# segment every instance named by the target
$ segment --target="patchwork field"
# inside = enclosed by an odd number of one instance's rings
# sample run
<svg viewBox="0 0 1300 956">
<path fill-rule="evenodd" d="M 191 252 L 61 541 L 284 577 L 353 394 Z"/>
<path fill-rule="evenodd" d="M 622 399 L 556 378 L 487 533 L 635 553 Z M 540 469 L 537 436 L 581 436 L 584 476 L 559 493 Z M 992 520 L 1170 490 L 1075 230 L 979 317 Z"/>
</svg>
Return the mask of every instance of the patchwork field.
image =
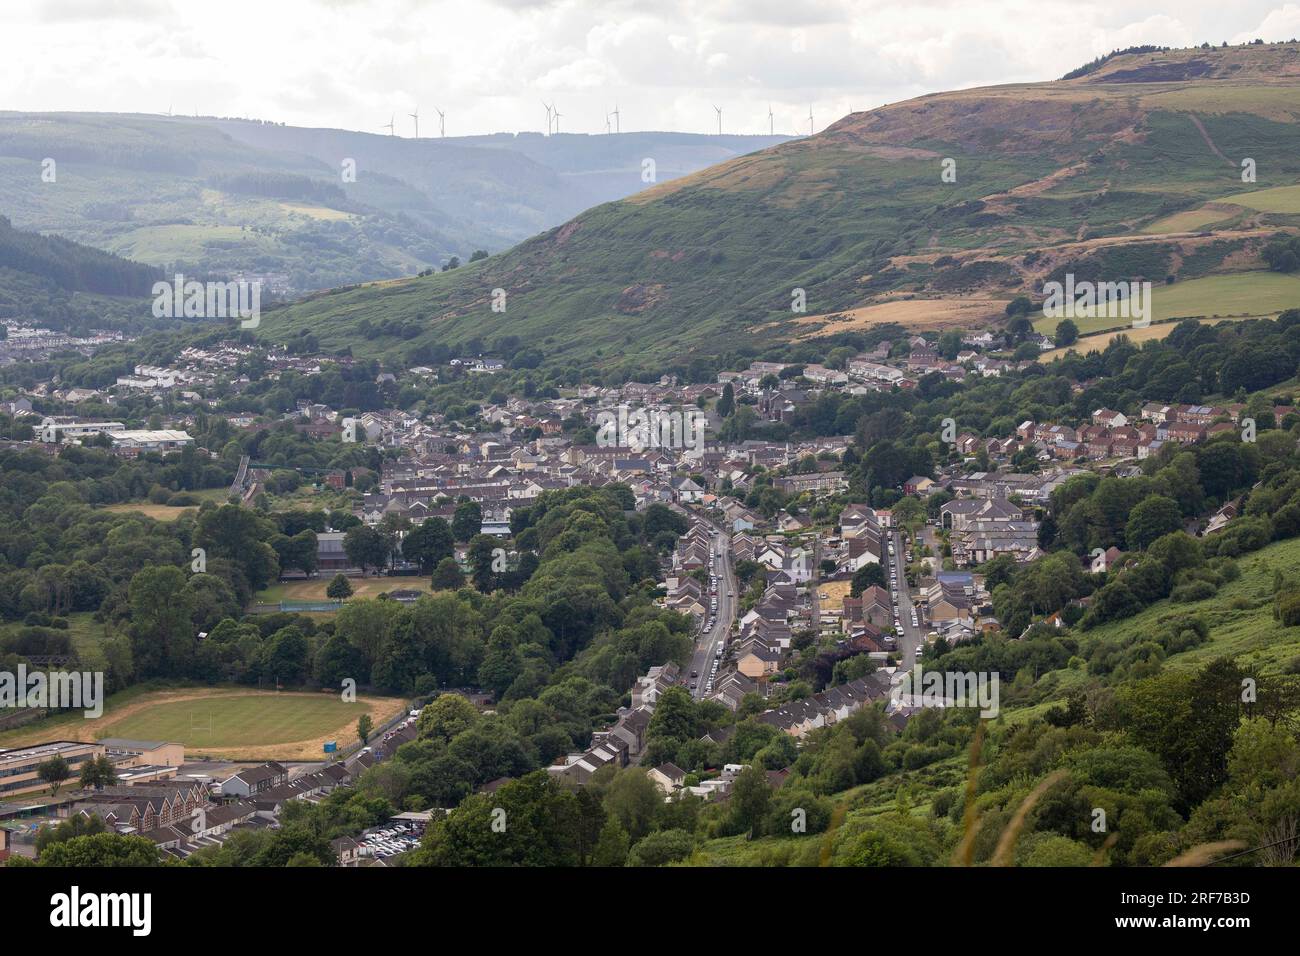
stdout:
<svg viewBox="0 0 1300 956">
<path fill-rule="evenodd" d="M 1171 333 L 1178 323 L 1174 322 L 1166 322 L 1139 329 L 1127 329 L 1082 336 L 1073 346 L 1045 351 L 1039 356 L 1039 361 L 1046 362 L 1062 357 L 1071 350 L 1084 354 L 1093 351 L 1103 351 L 1115 339 L 1122 335 L 1138 346 L 1143 342 L 1162 339 Z M 1199 319 L 1202 324 L 1215 324 L 1222 321 L 1240 321 L 1240 319 Z"/>
<path fill-rule="evenodd" d="M 174 521 L 183 514 L 198 511 L 198 506 L 174 506 L 146 501 L 139 501 L 102 506 L 102 510 L 115 513 L 139 513 L 159 521 Z M 228 488 L 215 488 L 186 493 L 205 501 L 210 500 L 220 504 L 226 501 L 228 494 Z"/>
<path fill-rule="evenodd" d="M 147 502 L 126 503 L 104 506 L 102 510 L 114 513 L 139 513 L 158 521 L 165 522 L 175 521 L 184 514 L 197 512 L 198 508 L 194 506 L 177 507 Z"/>
<path fill-rule="evenodd" d="M 1172 214 L 1155 221 L 1143 229 L 1142 233 L 1157 234 L 1192 232 L 1199 231 L 1212 224 L 1231 217 L 1236 213 L 1240 213 L 1242 209 L 1220 204 L 1213 204 Z"/>
<path fill-rule="evenodd" d="M 1300 276 L 1264 271 L 1252 271 L 1238 274 L 1210 276 L 1169 285 L 1153 286 L 1153 322 L 1158 323 L 1185 318 L 1218 318 L 1272 316 L 1286 309 L 1300 307 Z M 1106 331 L 1126 324 L 1124 319 L 1106 316 L 1096 316 L 1074 320 L 1082 333 Z M 1035 330 L 1052 335 L 1060 319 L 1043 316 L 1034 322 Z M 1129 330 L 1127 334 L 1132 334 L 1143 330 Z"/>
<path fill-rule="evenodd" d="M 1300 185 L 1287 186 L 1240 193 L 1226 198 L 1225 202 L 1231 202 L 1257 211 L 1292 214 L 1300 214 Z"/>
<path fill-rule="evenodd" d="M 802 316 L 794 320 L 796 327 L 810 326 L 808 330 L 796 338 L 807 339 L 894 323 L 913 331 L 958 327 L 977 328 L 1004 317 L 1007 300 L 968 298 L 922 299 L 918 298 L 883 302 L 837 313 Z"/>
<path fill-rule="evenodd" d="M 56 738 L 90 740 L 117 737 L 184 742 L 188 756 L 204 755 L 224 759 L 255 760 L 303 760 L 319 758 L 325 741 L 336 740 L 341 748 L 357 741 L 356 724 L 362 713 L 369 713 L 378 727 L 404 710 L 405 702 L 395 698 L 362 697 L 353 703 L 344 702 L 338 693 L 281 692 L 246 689 L 195 689 L 119 694 L 107 703 L 103 717 L 90 721 L 75 713 L 33 723 L 0 736 L 0 746 L 17 746 Z"/>
</svg>

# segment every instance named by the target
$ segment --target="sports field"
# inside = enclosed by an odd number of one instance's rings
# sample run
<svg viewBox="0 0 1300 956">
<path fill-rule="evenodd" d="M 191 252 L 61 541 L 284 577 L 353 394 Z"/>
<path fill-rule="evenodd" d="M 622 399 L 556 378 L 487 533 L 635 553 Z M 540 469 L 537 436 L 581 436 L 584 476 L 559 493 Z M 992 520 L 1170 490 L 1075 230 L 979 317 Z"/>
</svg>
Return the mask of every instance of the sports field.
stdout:
<svg viewBox="0 0 1300 956">
<path fill-rule="evenodd" d="M 335 576 L 331 573 L 324 573 L 314 578 L 278 582 L 256 593 L 254 601 L 272 603 L 284 601 L 316 602 L 329 600 L 326 590 Z M 349 577 L 348 580 L 353 589 L 353 598 L 375 598 L 381 593 L 407 589 L 412 589 L 431 594 L 431 575 L 418 576 Z"/>
<path fill-rule="evenodd" d="M 406 702 L 395 698 L 360 697 L 356 702 L 344 702 L 338 692 L 281 692 L 231 688 L 212 689 L 194 688 L 121 695 L 109 701 L 101 718 L 89 721 L 78 715 L 64 715 L 30 724 L 0 738 L 0 746 L 17 746 L 54 738 L 96 740 L 111 737 L 182 742 L 186 747 L 187 759 L 202 755 L 216 758 L 248 760 L 301 760 L 321 758 L 324 741 L 336 740 L 341 748 L 357 741 L 356 724 L 361 714 L 369 712 L 376 728 L 403 711 Z"/>
</svg>

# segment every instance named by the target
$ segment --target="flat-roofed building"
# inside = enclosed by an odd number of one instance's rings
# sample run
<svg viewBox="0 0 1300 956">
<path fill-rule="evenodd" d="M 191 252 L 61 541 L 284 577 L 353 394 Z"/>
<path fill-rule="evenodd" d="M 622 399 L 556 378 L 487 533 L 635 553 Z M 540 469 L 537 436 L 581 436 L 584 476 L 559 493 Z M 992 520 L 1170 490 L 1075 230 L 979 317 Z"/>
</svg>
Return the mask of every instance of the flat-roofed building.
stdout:
<svg viewBox="0 0 1300 956">
<path fill-rule="evenodd" d="M 38 769 L 41 764 L 55 757 L 62 757 L 68 764 L 71 779 L 80 775 L 82 763 L 106 753 L 103 744 L 73 741 L 52 741 L 28 747 L 0 750 L 0 797 L 46 789 L 49 785 L 40 779 Z"/>
<path fill-rule="evenodd" d="M 182 743 L 175 742 L 140 740 L 124 738 L 104 738 L 98 742 L 106 748 L 109 758 L 120 766 L 137 767 L 154 766 L 177 767 L 185 762 L 185 749 Z"/>
<path fill-rule="evenodd" d="M 186 431 L 167 429 L 147 430 L 122 430 L 108 433 L 115 453 L 133 456 L 145 452 L 163 452 L 177 450 L 193 444 L 194 440 Z"/>
<path fill-rule="evenodd" d="M 40 431 L 41 440 L 50 443 L 57 443 L 69 441 L 76 441 L 102 433 L 117 434 L 125 431 L 125 425 L 120 422 L 107 422 L 85 421 L 67 416 L 48 416 L 42 419 Z"/>
</svg>

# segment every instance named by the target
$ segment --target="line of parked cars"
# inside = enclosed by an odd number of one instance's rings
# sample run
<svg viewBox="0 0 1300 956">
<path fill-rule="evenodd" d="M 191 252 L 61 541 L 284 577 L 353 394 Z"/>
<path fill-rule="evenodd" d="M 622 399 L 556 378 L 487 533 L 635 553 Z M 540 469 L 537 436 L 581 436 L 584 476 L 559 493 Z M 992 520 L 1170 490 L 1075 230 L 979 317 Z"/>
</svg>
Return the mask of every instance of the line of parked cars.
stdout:
<svg viewBox="0 0 1300 956">
<path fill-rule="evenodd" d="M 419 843 L 420 835 L 414 824 L 394 824 L 372 832 L 366 835 L 360 844 L 363 853 L 376 857 L 389 857 L 414 849 Z"/>
</svg>

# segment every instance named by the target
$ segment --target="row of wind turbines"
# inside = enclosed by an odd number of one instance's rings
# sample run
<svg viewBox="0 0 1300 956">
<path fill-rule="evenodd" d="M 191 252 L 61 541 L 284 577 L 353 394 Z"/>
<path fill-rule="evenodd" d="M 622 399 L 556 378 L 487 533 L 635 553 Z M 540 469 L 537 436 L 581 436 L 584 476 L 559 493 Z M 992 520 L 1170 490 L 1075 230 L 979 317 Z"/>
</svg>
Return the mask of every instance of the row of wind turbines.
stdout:
<svg viewBox="0 0 1300 956">
<path fill-rule="evenodd" d="M 439 117 L 439 136 L 445 138 L 445 112 L 435 107 L 435 111 Z M 415 112 L 406 115 L 414 120 L 414 134 L 416 139 L 419 139 L 419 114 L 417 105 Z M 390 118 L 390 122 L 381 126 L 380 128 L 389 130 L 389 135 L 396 135 L 395 130 L 395 112 Z"/>
<path fill-rule="evenodd" d="M 547 135 L 559 134 L 561 114 L 556 103 L 548 104 L 542 100 L 546 113 Z M 617 102 L 613 111 L 605 115 L 606 133 L 621 133 L 621 114 Z M 713 105 L 716 115 L 718 135 L 723 135 L 723 107 Z M 439 117 L 439 136 L 445 138 L 445 112 L 435 107 L 435 111 Z M 417 107 L 414 113 L 406 114 L 414 121 L 414 138 L 419 139 L 419 113 Z M 387 129 L 390 135 L 396 135 L 395 126 L 395 112 L 390 118 L 390 123 L 381 125 L 380 129 Z M 811 103 L 808 111 L 809 135 L 814 133 L 814 115 Z M 769 135 L 774 135 L 774 113 L 769 103 L 768 117 L 769 121 Z"/>
<path fill-rule="evenodd" d="M 714 105 L 713 108 L 716 114 L 718 129 L 718 135 L 722 135 L 722 119 L 723 111 L 721 107 Z M 774 113 L 770 104 L 769 105 L 768 117 L 769 121 L 769 135 L 774 135 Z M 812 105 L 810 103 L 808 116 L 809 128 L 809 135 L 812 135 L 814 131 L 814 117 Z"/>
</svg>

